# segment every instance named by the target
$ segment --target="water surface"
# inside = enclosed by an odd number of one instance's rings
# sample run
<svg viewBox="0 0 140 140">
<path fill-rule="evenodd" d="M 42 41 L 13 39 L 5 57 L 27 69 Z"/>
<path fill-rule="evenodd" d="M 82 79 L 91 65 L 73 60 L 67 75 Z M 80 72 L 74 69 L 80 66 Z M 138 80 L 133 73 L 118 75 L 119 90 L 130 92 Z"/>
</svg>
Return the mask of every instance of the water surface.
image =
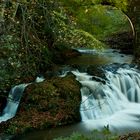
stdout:
<svg viewBox="0 0 140 140">
<path fill-rule="evenodd" d="M 104 65 L 114 63 L 119 63 L 123 64 L 124 63 L 129 63 L 130 65 L 131 61 L 132 63 L 133 57 L 132 55 L 126 55 L 119 52 L 121 51 L 112 49 L 107 49 L 100 51 L 89 49 L 77 49 L 78 51 L 82 53 L 82 55 L 71 59 L 66 62 L 66 64 L 72 65 L 73 64 L 86 66 L 91 65 Z"/>
</svg>

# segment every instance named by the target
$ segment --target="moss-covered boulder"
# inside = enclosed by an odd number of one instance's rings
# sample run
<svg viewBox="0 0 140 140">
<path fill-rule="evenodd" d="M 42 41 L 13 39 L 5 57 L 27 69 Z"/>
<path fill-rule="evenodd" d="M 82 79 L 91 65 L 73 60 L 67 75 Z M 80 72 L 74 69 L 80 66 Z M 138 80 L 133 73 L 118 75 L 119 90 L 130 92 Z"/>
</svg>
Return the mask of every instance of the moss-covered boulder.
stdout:
<svg viewBox="0 0 140 140">
<path fill-rule="evenodd" d="M 62 48 L 55 48 L 53 51 L 52 55 L 52 59 L 53 63 L 58 64 L 65 64 L 65 62 L 71 58 L 80 56 L 81 54 L 81 53 L 74 49 L 66 48 L 60 49 Z"/>
<path fill-rule="evenodd" d="M 1 129 L 1 132 L 5 132 L 15 134 L 26 132 L 26 131 L 34 129 L 42 129 L 50 127 L 53 127 L 61 125 L 65 125 L 79 121 L 80 119 L 79 109 L 81 97 L 80 92 L 80 86 L 79 82 L 75 80 L 75 76 L 71 74 L 67 76 L 62 78 L 62 77 L 53 78 L 40 83 L 35 83 L 28 86 L 21 101 L 17 115 L 12 119 L 7 122 L 3 123 L 0 124 Z"/>
</svg>

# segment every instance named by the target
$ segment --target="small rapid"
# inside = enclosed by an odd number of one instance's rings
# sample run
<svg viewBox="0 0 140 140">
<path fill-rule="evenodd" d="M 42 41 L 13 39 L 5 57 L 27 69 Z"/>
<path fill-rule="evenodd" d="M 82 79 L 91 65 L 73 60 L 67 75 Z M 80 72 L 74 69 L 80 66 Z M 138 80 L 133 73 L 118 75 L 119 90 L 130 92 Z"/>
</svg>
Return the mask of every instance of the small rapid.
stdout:
<svg viewBox="0 0 140 140">
<path fill-rule="evenodd" d="M 81 93 L 82 99 L 81 103 L 80 110 L 82 121 L 88 130 L 89 129 L 101 129 L 105 127 L 105 126 L 109 126 L 110 131 L 118 132 L 120 133 L 124 131 L 126 132 L 140 130 L 140 73 L 137 69 L 128 67 L 129 68 L 124 68 L 120 67 L 115 71 L 105 70 L 106 82 L 104 83 L 94 80 L 92 76 L 91 76 L 86 73 L 82 73 L 78 71 L 72 71 L 73 74 L 76 75 L 76 79 L 82 84 Z"/>
<path fill-rule="evenodd" d="M 57 76 L 64 77 L 71 72 L 75 75 L 76 79 L 81 83 L 81 102 L 80 109 L 81 117 L 82 121 L 78 123 L 71 125 L 60 127 L 53 129 L 40 131 L 36 131 L 27 135 L 26 135 L 20 139 L 24 140 L 29 139 L 31 140 L 43 138 L 41 139 L 53 139 L 54 137 L 70 135 L 73 132 L 80 132 L 84 134 L 87 134 L 95 129 L 101 130 L 105 127 L 109 127 L 109 130 L 118 134 L 130 133 L 131 132 L 140 131 L 140 72 L 134 64 L 132 64 L 133 56 L 129 55 L 125 55 L 120 53 L 116 50 L 106 50 L 102 52 L 98 52 L 94 50 L 80 49 L 82 50 L 77 50 L 83 54 L 81 56 L 72 60 L 67 64 L 62 67 L 55 73 Z M 35 82 L 42 82 L 44 79 L 41 77 L 37 78 Z"/>
<path fill-rule="evenodd" d="M 75 75 L 77 80 L 81 83 L 81 94 L 82 100 L 81 98 L 80 112 L 82 120 L 81 122 L 70 127 L 67 129 L 71 129 L 68 132 L 76 130 L 87 132 L 92 131 L 95 129 L 101 130 L 105 127 L 109 127 L 109 129 L 113 132 L 121 134 L 122 133 L 137 131 L 140 131 L 140 76 L 140 72 L 131 62 L 133 58 L 130 56 L 123 56 L 118 52 L 111 50 L 104 52 L 98 54 L 98 53 L 94 51 L 88 50 L 86 55 L 86 50 L 81 49 L 82 53 L 84 53 L 84 57 L 90 55 L 90 59 L 92 55 L 99 58 L 99 57 L 103 59 L 106 58 L 107 61 L 100 64 L 96 66 L 95 59 L 91 59 L 95 62 L 90 65 L 88 64 L 86 65 L 82 63 L 86 62 L 84 60 L 80 65 L 76 66 L 74 62 L 74 67 L 70 66 L 63 67 L 62 70 L 58 71 L 58 76 L 62 77 L 66 76 L 70 71 Z M 12 88 L 7 99 L 7 104 L 4 109 L 0 118 L 0 122 L 2 122 L 12 118 L 16 115 L 17 110 L 25 89 L 28 85 L 34 83 L 41 82 L 45 79 L 41 76 L 42 77 L 37 77 L 35 81 L 31 83 L 23 84 L 18 85 Z M 103 74 L 100 75 L 100 72 L 98 68 L 102 69 Z M 114 55 L 118 59 L 114 59 Z"/>
</svg>

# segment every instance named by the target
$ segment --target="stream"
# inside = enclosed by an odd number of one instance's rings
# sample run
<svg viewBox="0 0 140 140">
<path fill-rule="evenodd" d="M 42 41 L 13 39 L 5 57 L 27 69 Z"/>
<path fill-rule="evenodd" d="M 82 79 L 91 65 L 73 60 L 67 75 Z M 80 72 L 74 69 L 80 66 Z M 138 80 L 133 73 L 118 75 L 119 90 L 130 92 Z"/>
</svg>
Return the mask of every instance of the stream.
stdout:
<svg viewBox="0 0 140 140">
<path fill-rule="evenodd" d="M 70 66 L 79 64 L 79 67 L 85 67 L 90 65 L 94 65 L 101 66 L 105 73 L 105 79 L 101 77 L 96 77 L 97 81 L 93 75 L 90 75 L 86 72 L 76 69 L 65 69 L 65 65 L 60 76 L 65 76 L 69 70 L 75 75 L 77 80 L 82 84 L 81 92 L 82 98 L 80 109 L 80 113 L 81 115 L 82 121 L 74 125 L 64 126 L 53 129 L 46 130 L 34 132 L 18 137 L 19 140 L 33 140 L 44 139 L 51 140 L 54 138 L 61 136 L 67 136 L 75 132 L 80 132 L 86 134 L 90 133 L 94 129 L 100 130 L 108 126 L 111 131 L 115 133 L 122 134 L 130 132 L 140 131 L 140 111 L 139 113 L 140 107 L 140 72 L 135 65 L 132 65 L 133 57 L 132 55 L 125 55 L 118 52 L 120 51 L 111 49 L 100 52 L 95 50 L 85 49 L 79 49 L 77 50 L 83 54 L 76 59 L 72 59 L 66 63 Z M 91 61 L 92 64 L 89 62 L 94 59 L 98 61 Z"/>
<path fill-rule="evenodd" d="M 81 92 L 82 98 L 80 110 L 82 121 L 74 125 L 64 126 L 53 129 L 32 132 L 25 135 L 20 136 L 14 139 L 23 140 L 51 140 L 60 136 L 67 136 L 77 131 L 86 134 L 90 133 L 93 129 L 97 129 L 101 130 L 104 126 L 108 126 L 111 131 L 115 133 L 122 134 L 132 132 L 140 131 L 140 72 L 136 66 L 132 65 L 133 57 L 132 55 L 128 55 L 122 54 L 117 50 L 109 49 L 99 52 L 95 50 L 87 49 L 79 49 L 77 50 L 83 54 L 77 58 L 69 59 L 64 67 L 71 66 L 77 66 L 79 67 L 71 70 L 72 74 L 76 75 L 76 79 L 82 84 Z M 20 102 L 21 97 L 24 90 L 28 84 L 23 84 L 19 86 L 15 86 L 11 91 L 10 90 L 8 103 L 3 112 L 3 114 L 0 118 L 0 122 L 5 121 L 15 116 L 18 105 Z M 98 67 L 102 67 L 104 70 L 106 79 L 98 77 L 94 77 L 83 70 L 82 68 L 90 65 L 94 65 Z M 136 15 L 132 21 L 136 22 L 140 21 L 139 18 L 139 8 L 140 4 L 139 0 L 131 0 L 132 5 L 131 12 L 131 16 Z M 4 140 L 8 140 L 13 139 L 12 136 L 0 136 L 0 139 Z M 64 74 L 60 76 L 65 76 L 69 69 L 67 71 L 63 70 L 62 74 Z M 15 100 L 14 96 L 18 91 L 20 94 Z M 14 102 L 11 102 L 11 99 L 14 99 Z M 98 82 L 95 78 L 100 80 Z M 136 34 L 139 35 L 139 33 Z"/>
</svg>

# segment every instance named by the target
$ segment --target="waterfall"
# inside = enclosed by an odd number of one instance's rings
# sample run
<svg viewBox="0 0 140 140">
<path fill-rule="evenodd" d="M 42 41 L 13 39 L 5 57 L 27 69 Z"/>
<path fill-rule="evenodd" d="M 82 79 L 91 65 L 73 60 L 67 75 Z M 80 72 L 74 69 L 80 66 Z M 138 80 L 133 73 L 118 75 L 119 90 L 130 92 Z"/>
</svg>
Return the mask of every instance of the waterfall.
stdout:
<svg viewBox="0 0 140 140">
<path fill-rule="evenodd" d="M 7 104 L 2 113 L 2 116 L 0 116 L 0 123 L 4 121 L 8 121 L 6 120 L 13 118 L 16 114 L 21 98 L 25 88 L 29 85 L 33 83 L 28 83 L 26 84 L 20 84 L 15 86 L 10 90 L 7 100 Z M 39 76 L 41 77 L 37 77 L 35 81 L 37 83 L 41 82 L 45 80 L 43 76 Z"/>
<path fill-rule="evenodd" d="M 105 126 L 109 126 L 110 130 L 114 131 L 114 132 L 131 131 L 140 130 L 140 75 L 139 71 L 133 68 L 123 68 L 119 67 L 115 72 L 107 70 L 106 70 L 105 74 L 107 79 L 105 84 L 101 82 L 93 80 L 92 76 L 91 76 L 86 73 L 81 73 L 78 71 L 72 71 L 73 74 L 76 75 L 78 81 L 82 84 L 81 93 L 82 99 L 81 103 L 80 110 L 82 121 L 88 129 L 101 129 Z"/>
<path fill-rule="evenodd" d="M 18 85 L 12 88 L 9 93 L 7 100 L 7 104 L 2 113 L 2 116 L 0 116 L 0 123 L 3 121 L 7 121 L 9 119 L 14 117 L 15 115 L 20 102 L 20 100 L 22 96 L 24 89 L 30 84 L 22 84 Z"/>
</svg>

